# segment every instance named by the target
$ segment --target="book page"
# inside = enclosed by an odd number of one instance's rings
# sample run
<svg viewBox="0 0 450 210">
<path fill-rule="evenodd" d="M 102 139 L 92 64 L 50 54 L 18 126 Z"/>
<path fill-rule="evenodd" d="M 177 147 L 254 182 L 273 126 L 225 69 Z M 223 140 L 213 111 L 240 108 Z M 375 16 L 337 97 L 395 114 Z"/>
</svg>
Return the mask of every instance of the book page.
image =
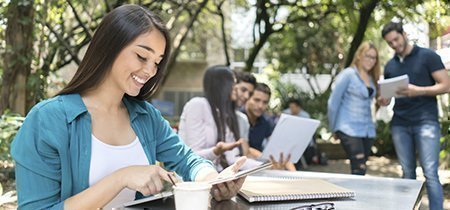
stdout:
<svg viewBox="0 0 450 210">
<path fill-rule="evenodd" d="M 263 151 L 261 159 L 269 159 L 270 155 L 274 157 L 277 162 L 282 152 L 286 158 L 288 154 L 291 154 L 290 162 L 297 163 L 298 161 L 309 144 L 316 130 L 320 123 L 320 121 L 286 114 L 282 114 L 266 146 Z"/>
<path fill-rule="evenodd" d="M 378 82 L 380 89 L 380 96 L 384 98 L 389 99 L 392 97 L 405 97 L 400 95 L 399 95 L 395 92 L 403 88 L 407 88 L 409 83 L 409 79 L 408 75 L 403 75 L 397 77 L 381 80 L 378 81 Z"/>
</svg>

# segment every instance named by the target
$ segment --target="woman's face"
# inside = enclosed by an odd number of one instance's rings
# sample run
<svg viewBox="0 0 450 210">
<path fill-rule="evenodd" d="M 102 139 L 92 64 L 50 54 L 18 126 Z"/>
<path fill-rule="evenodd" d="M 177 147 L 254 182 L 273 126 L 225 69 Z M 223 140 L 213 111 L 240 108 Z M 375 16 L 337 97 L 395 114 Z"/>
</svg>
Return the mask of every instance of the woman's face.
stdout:
<svg viewBox="0 0 450 210">
<path fill-rule="evenodd" d="M 154 76 L 157 72 L 159 64 L 163 58 L 166 44 L 165 38 L 161 32 L 157 30 L 151 30 L 151 31 L 140 35 L 120 52 L 113 64 L 110 74 L 107 76 L 107 80 L 112 80 L 113 86 L 118 88 L 121 91 L 131 96 L 137 96 L 144 84 Z"/>
<path fill-rule="evenodd" d="M 377 52 L 373 49 L 371 48 L 365 52 L 361 55 L 360 62 L 361 60 L 361 65 L 363 69 L 364 70 L 368 72 L 369 71 L 373 68 L 377 61 Z"/>
</svg>

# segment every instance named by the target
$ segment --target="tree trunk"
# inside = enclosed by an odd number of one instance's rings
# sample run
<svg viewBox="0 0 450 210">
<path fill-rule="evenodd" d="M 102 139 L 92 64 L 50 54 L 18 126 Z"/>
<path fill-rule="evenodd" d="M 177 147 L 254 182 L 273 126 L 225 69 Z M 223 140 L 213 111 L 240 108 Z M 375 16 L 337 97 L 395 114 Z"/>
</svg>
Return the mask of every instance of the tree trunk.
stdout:
<svg viewBox="0 0 450 210">
<path fill-rule="evenodd" d="M 248 58 L 245 63 L 245 66 L 244 71 L 249 72 L 253 71 L 252 70 L 252 68 L 257 56 L 269 37 L 273 32 L 273 31 L 270 32 L 261 34 L 261 36 L 258 42 L 251 50 Z"/>
<path fill-rule="evenodd" d="M 2 113 L 7 109 L 24 115 L 26 114 L 27 80 L 31 70 L 31 66 L 33 47 L 33 31 L 34 15 L 33 0 L 26 1 L 20 0 L 12 0 L 9 4 L 6 14 L 7 18 L 7 26 L 5 35 L 6 47 L 4 57 L 4 65 L 3 80 L 1 92 L 0 111 Z"/>
<path fill-rule="evenodd" d="M 176 59 L 180 51 L 182 45 L 188 34 L 188 33 L 192 28 L 199 15 L 208 2 L 208 0 L 203 0 L 199 5 L 199 6 L 195 12 L 191 17 L 189 21 L 186 26 L 183 26 L 179 33 L 178 33 L 172 41 L 172 52 L 169 59 L 166 70 L 165 75 L 162 79 L 160 86 L 160 87 L 163 86 L 167 80 L 167 78 L 174 65 L 176 61 Z M 159 88 L 155 94 L 156 96 L 160 90 L 160 88 Z"/>
<path fill-rule="evenodd" d="M 375 8 L 379 1 L 380 0 L 371 0 L 368 4 L 363 6 L 359 11 L 360 15 L 358 27 L 351 44 L 346 60 L 345 67 L 348 67 L 351 63 L 353 59 L 353 57 L 357 49 L 362 42 L 368 23 Z"/>
<path fill-rule="evenodd" d="M 225 58 L 226 62 L 226 65 L 229 66 L 231 62 L 230 61 L 230 57 L 228 51 L 228 45 L 226 33 L 225 24 L 225 18 L 221 10 L 220 6 L 218 9 L 220 10 L 219 13 L 219 14 L 221 21 L 221 26 L 222 38 L 224 49 Z"/>
</svg>

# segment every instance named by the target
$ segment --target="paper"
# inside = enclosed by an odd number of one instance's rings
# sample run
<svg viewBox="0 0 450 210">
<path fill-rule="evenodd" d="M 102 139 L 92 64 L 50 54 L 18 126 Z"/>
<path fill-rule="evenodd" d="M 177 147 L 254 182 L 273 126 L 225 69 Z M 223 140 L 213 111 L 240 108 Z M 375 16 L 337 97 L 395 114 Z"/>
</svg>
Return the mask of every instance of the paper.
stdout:
<svg viewBox="0 0 450 210">
<path fill-rule="evenodd" d="M 396 92 L 401 89 L 407 88 L 409 83 L 409 78 L 407 74 L 400 76 L 382 80 L 379 80 L 378 83 L 380 90 L 380 96 L 386 99 L 390 99 L 392 97 L 403 97 L 405 96 L 398 95 Z"/>
<path fill-rule="evenodd" d="M 320 121 L 312 119 L 306 118 L 285 114 L 281 114 L 280 118 L 262 154 L 262 159 L 269 159 L 271 154 L 277 162 L 282 152 L 285 158 L 286 158 L 288 154 L 291 154 L 290 162 L 297 163 L 298 161 L 309 144 L 316 130 L 320 123 Z"/>
<path fill-rule="evenodd" d="M 136 205 L 147 202 L 160 199 L 169 197 L 173 195 L 173 192 L 171 191 L 165 191 L 160 193 L 152 195 L 151 196 L 136 200 L 128 202 L 123 204 L 124 207 L 128 207 Z"/>
<path fill-rule="evenodd" d="M 209 184 L 213 185 L 229 181 L 241 178 L 242 177 L 255 173 L 262 170 L 270 168 L 272 165 L 272 163 L 271 162 L 267 162 L 265 163 L 264 163 L 255 167 L 245 170 L 240 171 L 235 174 L 228 176 L 224 177 L 220 177 L 216 179 L 212 180 L 208 182 Z"/>
</svg>

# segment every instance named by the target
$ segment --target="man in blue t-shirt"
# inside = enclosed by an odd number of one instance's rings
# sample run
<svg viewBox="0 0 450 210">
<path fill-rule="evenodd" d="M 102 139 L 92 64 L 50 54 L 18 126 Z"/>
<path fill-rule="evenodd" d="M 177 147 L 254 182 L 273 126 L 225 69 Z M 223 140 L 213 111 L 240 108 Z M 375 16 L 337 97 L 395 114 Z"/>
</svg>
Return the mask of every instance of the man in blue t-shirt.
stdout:
<svg viewBox="0 0 450 210">
<path fill-rule="evenodd" d="M 267 110 L 271 94 L 271 90 L 266 84 L 262 83 L 257 83 L 254 90 L 252 94 L 246 103 L 245 108 L 243 111 L 247 116 L 250 124 L 249 135 L 249 157 L 259 158 L 261 155 L 264 148 L 263 142 L 269 138 L 272 134 L 274 127 L 272 122 L 265 118 L 264 114 Z M 285 169 L 291 171 L 295 171 L 296 169 L 294 165 L 290 162 L 290 154 L 280 154 L 279 158 L 275 160 L 276 157 L 270 158 L 273 164 L 272 168 L 277 169 Z"/>
<path fill-rule="evenodd" d="M 440 144 L 440 127 L 438 119 L 438 111 L 436 95 L 447 93 L 450 88 L 450 80 L 447 72 L 439 56 L 432 50 L 409 44 L 401 23 L 390 22 L 384 26 L 382 33 L 382 37 L 395 52 L 395 56 L 385 65 L 384 75 L 386 79 L 403 75 L 408 75 L 410 83 L 406 89 L 399 90 L 397 94 L 405 96 L 401 98 L 396 98 L 394 108 L 394 114 L 391 124 L 391 133 L 398 159 L 402 167 L 404 178 L 416 179 L 416 151 L 418 152 L 420 161 L 426 180 L 426 185 L 429 201 L 430 210 L 438 210 L 443 209 L 443 194 L 442 187 L 439 181 L 438 172 Z M 379 104 L 385 106 L 390 103 L 390 99 L 380 98 L 378 100 Z"/>
<path fill-rule="evenodd" d="M 264 114 L 267 109 L 271 94 L 270 88 L 265 84 L 261 83 L 257 83 L 251 97 L 249 99 L 246 104 L 245 109 L 245 113 L 248 117 L 250 125 L 249 138 L 249 146 L 262 152 L 263 148 L 263 141 L 271 135 L 274 127 L 270 121 L 265 118 Z"/>
</svg>

